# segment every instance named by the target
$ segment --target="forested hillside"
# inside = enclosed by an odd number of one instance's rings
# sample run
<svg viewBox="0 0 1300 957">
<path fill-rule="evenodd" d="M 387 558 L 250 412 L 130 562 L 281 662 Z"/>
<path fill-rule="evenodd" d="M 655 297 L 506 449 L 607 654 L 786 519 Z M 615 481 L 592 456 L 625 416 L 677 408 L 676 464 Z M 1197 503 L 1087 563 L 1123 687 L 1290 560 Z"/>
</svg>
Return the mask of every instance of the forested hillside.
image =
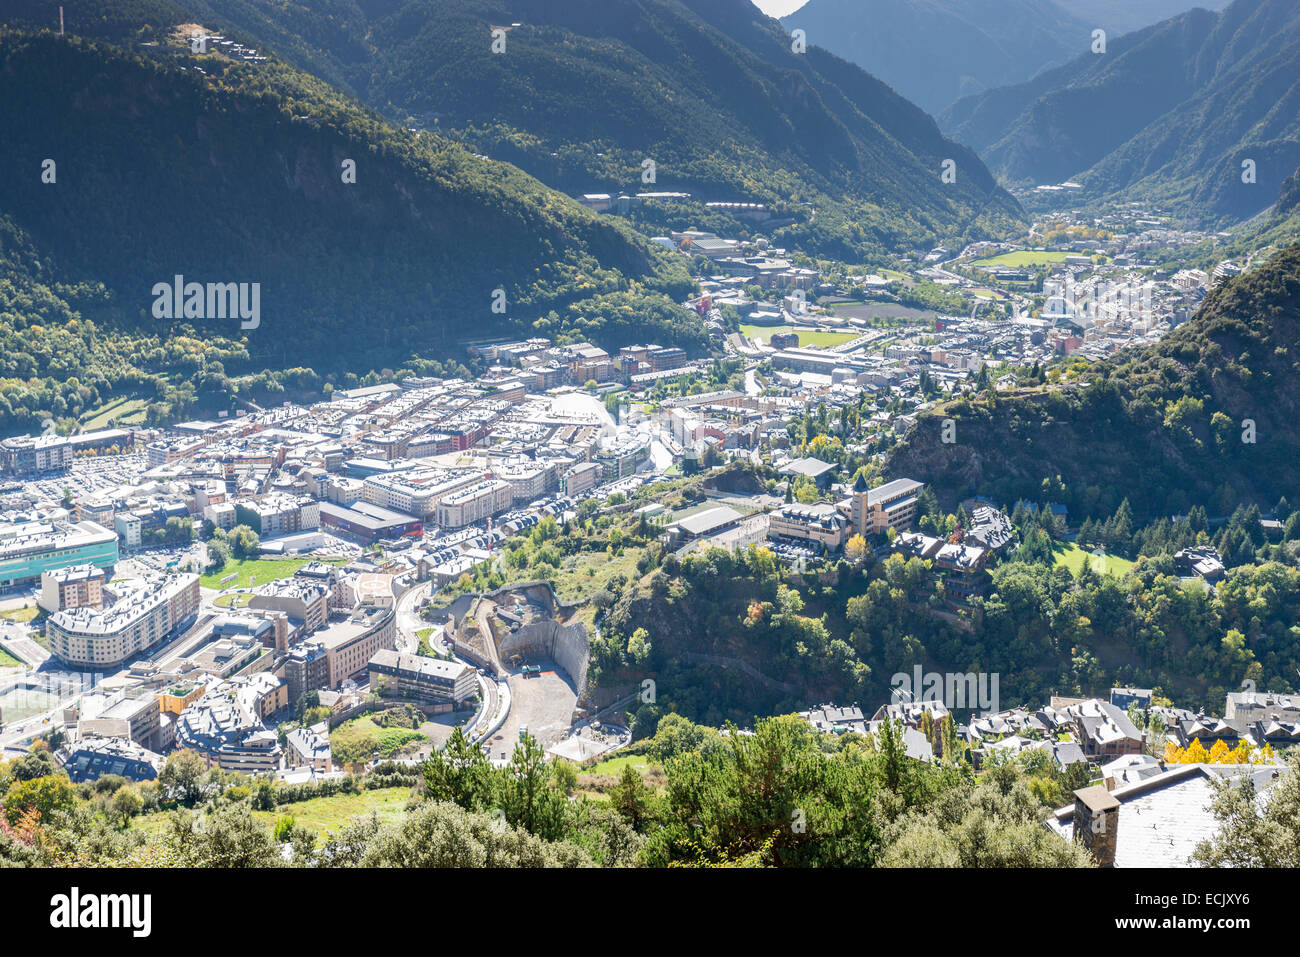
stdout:
<svg viewBox="0 0 1300 957">
<path fill-rule="evenodd" d="M 768 203 L 775 218 L 763 233 L 800 249 L 853 260 L 880 259 L 900 247 L 1003 233 L 1022 221 L 1020 208 L 993 180 L 974 153 L 944 138 L 931 118 L 877 79 L 815 45 L 798 55 L 780 26 L 744 0 L 424 0 L 359 5 L 339 0 L 285 5 L 258 0 L 213 4 L 200 0 L 180 1 L 206 24 L 230 24 L 269 43 L 297 65 L 331 81 L 403 124 L 439 130 L 496 159 L 508 161 L 566 193 L 686 191 L 691 203 L 654 204 L 640 214 L 649 229 L 702 226 L 749 234 L 755 225 L 705 209 L 705 201 Z M 492 53 L 492 26 L 509 25 L 502 54 Z M 957 163 L 956 183 L 943 184 L 939 174 L 945 158 Z M 642 180 L 646 158 L 656 163 L 653 183 Z"/>
<path fill-rule="evenodd" d="M 105 4 L 88 32 L 115 40 L 134 22 L 140 39 L 115 43 L 42 33 L 0 31 L 0 160 L 15 173 L 0 180 L 5 349 L 0 431 L 31 429 L 40 410 L 61 417 L 95 407 L 113 382 L 151 402 L 173 398 L 172 372 L 194 380 L 193 343 L 208 343 L 220 392 L 226 376 L 309 366 L 321 373 L 399 368 L 415 357 L 448 356 L 450 346 L 469 337 L 536 330 L 616 344 L 648 338 L 697 350 L 704 340 L 695 314 L 677 305 L 693 288 L 686 267 L 614 217 L 599 217 L 507 164 L 484 159 L 436 133 L 403 131 L 318 80 L 276 61 L 246 62 L 218 52 L 194 54 L 170 25 L 167 4 L 139 3 L 123 21 Z M 156 316 L 154 287 L 179 275 L 187 282 L 259 284 L 260 316 L 242 329 L 238 317 Z M 78 329 L 89 346 L 65 349 L 61 339 Z M 144 358 L 145 342 L 173 358 Z M 178 366 L 173 352 L 192 355 Z"/>
<path fill-rule="evenodd" d="M 1300 451 L 1300 325 L 1300 246 L 1295 244 L 1262 266 L 1213 290 L 1191 320 L 1145 351 L 1125 350 L 1103 362 L 1080 368 L 1077 379 L 1063 390 L 956 400 L 925 415 L 892 454 L 887 468 L 892 475 L 922 475 L 947 502 L 978 492 L 1009 503 L 1022 496 L 1036 500 L 1046 479 L 1067 477 L 1071 515 L 1108 514 L 1126 497 L 1140 518 L 1186 513 L 1194 504 L 1218 501 L 1225 485 L 1241 499 L 1269 502 L 1296 492 L 1295 464 Z M 948 417 L 956 423 L 956 443 L 942 443 L 941 424 Z"/>
<path fill-rule="evenodd" d="M 812 0 L 781 21 L 789 29 L 804 29 L 811 41 L 873 73 L 927 111 L 937 114 L 961 97 L 1026 80 L 1045 67 L 1068 61 L 1086 47 L 1091 26 L 1073 13 L 1067 5 L 1044 0 L 883 0 L 865 9 L 859 0 Z"/>
</svg>

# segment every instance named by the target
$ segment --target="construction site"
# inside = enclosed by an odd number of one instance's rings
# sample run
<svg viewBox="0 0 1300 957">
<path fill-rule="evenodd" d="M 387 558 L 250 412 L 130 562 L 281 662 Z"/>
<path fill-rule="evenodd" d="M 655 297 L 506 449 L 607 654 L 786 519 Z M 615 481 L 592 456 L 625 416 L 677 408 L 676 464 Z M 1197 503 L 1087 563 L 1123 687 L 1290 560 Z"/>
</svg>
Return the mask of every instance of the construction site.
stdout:
<svg viewBox="0 0 1300 957">
<path fill-rule="evenodd" d="M 462 595 L 442 610 L 447 634 L 457 655 L 478 665 L 489 675 L 508 684 L 510 708 L 503 723 L 484 744 L 490 758 L 497 762 L 509 758 L 517 741 L 527 732 L 548 750 L 563 746 L 576 723 L 585 739 L 576 750 L 586 755 L 597 754 L 626 742 L 615 735 L 594 733 L 583 723 L 588 714 L 578 706 L 585 696 L 590 647 L 586 626 L 577 618 L 577 607 L 560 604 L 548 582 L 528 582 L 481 595 Z"/>
</svg>

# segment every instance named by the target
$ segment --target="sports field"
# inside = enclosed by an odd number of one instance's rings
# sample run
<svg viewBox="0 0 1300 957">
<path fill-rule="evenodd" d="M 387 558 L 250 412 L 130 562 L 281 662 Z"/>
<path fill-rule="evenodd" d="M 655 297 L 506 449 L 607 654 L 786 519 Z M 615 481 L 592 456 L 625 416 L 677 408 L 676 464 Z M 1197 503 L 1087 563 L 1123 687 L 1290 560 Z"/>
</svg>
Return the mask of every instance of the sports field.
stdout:
<svg viewBox="0 0 1300 957">
<path fill-rule="evenodd" d="M 857 337 L 861 333 L 853 332 L 837 332 L 784 325 L 774 326 L 742 325 L 740 332 L 747 338 L 754 342 L 770 343 L 772 335 L 778 333 L 796 332 L 799 336 L 799 343 L 801 347 L 815 346 L 824 348 L 846 342 Z"/>
<path fill-rule="evenodd" d="M 1043 250 L 1018 250 L 979 260 L 975 260 L 971 265 L 980 266 L 1002 266 L 1014 268 L 1064 262 L 1067 255 L 1065 251 Z"/>
</svg>

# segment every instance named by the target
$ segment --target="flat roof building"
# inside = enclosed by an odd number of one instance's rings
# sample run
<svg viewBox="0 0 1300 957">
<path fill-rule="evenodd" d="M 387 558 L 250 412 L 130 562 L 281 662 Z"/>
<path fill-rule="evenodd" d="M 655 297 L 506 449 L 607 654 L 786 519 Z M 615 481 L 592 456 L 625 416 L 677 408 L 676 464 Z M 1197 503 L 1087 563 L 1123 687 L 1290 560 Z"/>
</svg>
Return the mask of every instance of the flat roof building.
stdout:
<svg viewBox="0 0 1300 957">
<path fill-rule="evenodd" d="M 114 533 L 93 522 L 56 522 L 52 523 L 25 523 L 0 527 L 0 587 L 37 579 L 47 571 L 88 563 L 101 568 L 111 568 L 118 560 L 118 538 Z"/>
<path fill-rule="evenodd" d="M 63 610 L 50 617 L 46 631 L 51 653 L 73 666 L 102 668 L 121 664 L 134 655 L 153 647 L 174 634 L 197 614 L 200 601 L 199 577 L 193 574 L 153 576 L 143 586 L 122 597 L 106 608 L 83 607 Z"/>
</svg>

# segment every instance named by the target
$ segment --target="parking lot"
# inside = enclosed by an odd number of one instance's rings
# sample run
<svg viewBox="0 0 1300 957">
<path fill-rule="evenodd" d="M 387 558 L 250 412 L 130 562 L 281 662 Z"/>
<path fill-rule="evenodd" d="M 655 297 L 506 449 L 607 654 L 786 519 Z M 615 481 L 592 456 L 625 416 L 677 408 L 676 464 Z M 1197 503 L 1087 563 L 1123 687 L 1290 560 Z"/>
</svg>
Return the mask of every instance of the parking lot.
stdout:
<svg viewBox="0 0 1300 957">
<path fill-rule="evenodd" d="M 577 699 L 576 691 L 570 682 L 551 660 L 543 658 L 530 662 L 543 668 L 539 676 L 526 678 L 518 673 L 511 674 L 508 679 L 511 696 L 511 710 L 502 727 L 486 744 L 491 759 L 509 758 L 519 737 L 519 731 L 526 727 L 545 749 L 566 739 L 571 726 Z"/>
</svg>

